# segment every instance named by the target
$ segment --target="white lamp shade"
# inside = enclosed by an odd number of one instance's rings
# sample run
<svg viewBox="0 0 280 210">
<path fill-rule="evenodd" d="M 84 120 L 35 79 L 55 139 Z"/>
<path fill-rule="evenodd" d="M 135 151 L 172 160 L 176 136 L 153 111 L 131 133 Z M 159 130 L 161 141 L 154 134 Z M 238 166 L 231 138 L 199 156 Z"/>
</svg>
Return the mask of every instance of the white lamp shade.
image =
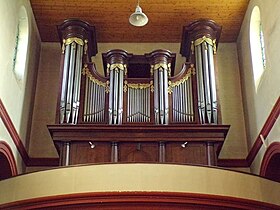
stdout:
<svg viewBox="0 0 280 210">
<path fill-rule="evenodd" d="M 132 24 L 134 26 L 143 26 L 147 24 L 148 22 L 148 18 L 142 11 L 141 7 L 138 4 L 135 11 L 133 14 L 132 13 L 129 19 L 130 24 Z"/>
</svg>

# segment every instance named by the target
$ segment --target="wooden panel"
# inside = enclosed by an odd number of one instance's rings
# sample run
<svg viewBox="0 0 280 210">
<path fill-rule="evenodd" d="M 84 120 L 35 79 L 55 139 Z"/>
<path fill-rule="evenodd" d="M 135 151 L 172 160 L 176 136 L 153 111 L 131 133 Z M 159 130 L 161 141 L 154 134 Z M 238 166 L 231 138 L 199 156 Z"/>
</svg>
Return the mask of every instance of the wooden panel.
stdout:
<svg viewBox="0 0 280 210">
<path fill-rule="evenodd" d="M 95 163 L 103 163 L 110 162 L 111 156 L 111 144 L 108 142 L 93 142 L 94 146 L 94 148 L 89 147 L 92 146 L 87 142 L 80 142 L 78 143 L 71 143 L 70 150 L 70 165 L 74 164 Z"/>
<path fill-rule="evenodd" d="M 129 143 L 120 143 L 119 146 L 119 161 L 122 162 L 158 162 L 159 160 L 159 144 L 155 142 L 153 143 L 142 142 L 140 143 L 133 143 L 127 142 Z"/>
<path fill-rule="evenodd" d="M 173 163 L 185 163 L 198 164 L 202 164 L 206 165 L 207 163 L 206 143 L 194 143 L 190 142 L 183 147 L 182 146 L 183 142 L 173 142 L 171 143 L 166 143 L 166 162 Z"/>
<path fill-rule="evenodd" d="M 125 0 L 111 0 L 105 1 L 93 0 L 89 1 L 83 0 L 70 1 L 60 0 L 31 0 L 31 5 L 37 22 L 41 37 L 43 41 L 58 41 L 56 26 L 60 24 L 66 19 L 72 17 L 76 17 L 88 22 L 96 26 L 98 42 L 180 42 L 181 38 L 182 26 L 189 24 L 189 23 L 202 18 L 214 20 L 223 27 L 221 42 L 232 42 L 236 41 L 249 0 L 201 0 L 197 1 L 177 0 L 168 0 L 170 1 L 156 0 L 151 1 L 145 0 L 140 1 L 140 5 L 145 13 L 148 17 L 149 21 L 147 25 L 143 27 L 135 27 L 130 25 L 128 21 L 130 14 L 134 12 L 137 1 Z"/>
<path fill-rule="evenodd" d="M 153 125 L 145 124 L 147 125 L 120 125 L 116 126 L 112 125 L 92 125 L 88 124 L 68 125 L 48 125 L 48 128 L 54 141 L 91 141 L 94 137 L 94 141 L 110 141 L 123 142 L 134 141 L 138 142 L 140 141 L 144 142 L 153 141 L 184 141 L 188 138 L 188 141 L 213 141 L 217 143 L 222 143 L 224 140 L 228 131 L 229 127 L 228 125 L 211 125 L 189 124 L 183 124 L 163 126 Z"/>
<path fill-rule="evenodd" d="M 145 124 L 147 125 L 101 125 L 79 124 L 77 125 L 52 125 L 48 126 L 50 132 L 55 143 L 56 144 L 63 144 L 63 142 L 75 142 L 71 147 L 71 152 L 72 158 L 78 158 L 76 160 L 72 159 L 71 164 L 99 162 L 97 163 L 109 162 L 111 142 L 117 142 L 119 145 L 119 155 L 118 160 L 122 162 L 159 162 L 159 142 L 169 142 L 167 144 L 166 155 L 168 153 L 167 162 L 201 164 L 207 164 L 206 153 L 206 143 L 213 143 L 216 149 L 218 144 L 222 144 L 229 128 L 229 126 L 223 125 L 201 125 L 195 124 L 179 125 L 174 125 L 162 126 Z M 97 146 L 97 147 L 90 151 L 90 145 L 87 143 L 93 139 Z M 108 142 L 100 151 L 95 153 L 99 148 L 97 143 Z M 185 149 L 180 146 L 187 139 L 189 143 Z M 217 156 L 216 152 L 213 150 L 211 154 Z M 83 147 L 74 144 L 82 143 Z M 62 158 L 61 153 L 59 158 Z"/>
</svg>

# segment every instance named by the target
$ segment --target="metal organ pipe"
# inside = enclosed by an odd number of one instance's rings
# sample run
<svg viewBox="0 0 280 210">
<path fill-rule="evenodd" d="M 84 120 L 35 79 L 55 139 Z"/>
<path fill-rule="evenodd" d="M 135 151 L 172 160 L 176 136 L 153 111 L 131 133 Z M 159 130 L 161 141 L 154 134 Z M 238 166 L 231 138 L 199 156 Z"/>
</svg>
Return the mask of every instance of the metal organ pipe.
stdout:
<svg viewBox="0 0 280 210">
<path fill-rule="evenodd" d="M 163 69 L 159 69 L 159 82 L 158 86 L 159 92 L 159 124 L 164 124 L 164 109 L 165 111 L 164 102 L 164 92 L 163 94 L 164 89 L 163 86 L 164 88 Z"/>
<path fill-rule="evenodd" d="M 185 122 L 187 122 L 187 105 L 188 99 L 186 93 L 186 82 L 185 82 L 181 84 L 182 88 L 182 100 L 183 104 L 182 102 L 183 106 L 182 109 L 183 117 L 182 121 Z"/>
<path fill-rule="evenodd" d="M 160 124 L 159 121 L 159 95 L 158 97 L 159 92 L 158 83 L 159 85 L 158 78 L 158 71 L 156 68 L 154 71 L 154 110 L 155 120 L 155 124 Z"/>
<path fill-rule="evenodd" d="M 123 105 L 124 83 L 124 79 L 126 76 L 127 70 L 127 66 L 128 58 L 132 55 L 123 50 L 119 50 L 115 49 L 103 54 L 103 60 L 104 58 L 107 64 L 107 74 L 110 78 L 109 93 L 109 105 L 108 109 L 109 117 L 109 124 L 122 124 L 123 122 Z M 131 98 L 133 93 L 129 92 L 128 91 L 129 98 Z"/>
<path fill-rule="evenodd" d="M 74 86 L 73 106 L 72 122 L 77 125 L 78 117 L 80 102 L 80 88 L 81 78 L 82 62 L 83 50 L 83 46 L 77 45 L 76 65 L 75 68 Z"/>
<path fill-rule="evenodd" d="M 167 50 L 157 50 L 152 52 L 148 55 L 151 65 L 151 73 L 153 76 L 154 80 L 153 85 L 154 83 L 154 108 L 155 124 L 165 124 L 165 125 L 169 123 L 169 98 L 168 94 L 169 89 L 169 85 L 168 81 L 171 74 L 171 64 L 172 56 L 173 56 L 171 52 Z"/>
<path fill-rule="evenodd" d="M 189 113 L 188 111 L 189 115 L 188 115 L 189 117 L 189 121 L 192 122 L 194 121 L 194 117 L 193 102 L 193 93 L 192 84 L 192 80 L 191 77 L 188 83 L 188 87 L 189 103 L 188 105 L 189 109 Z"/>
<path fill-rule="evenodd" d="M 164 103 L 164 123 L 162 124 L 168 124 L 169 120 L 169 108 L 168 91 L 168 69 L 164 69 L 163 74 L 163 83 L 164 89 L 163 87 Z"/>
<path fill-rule="evenodd" d="M 198 108 L 200 121 L 203 125 L 205 122 L 205 106 L 204 89 L 204 85 L 202 65 L 201 47 L 200 45 L 199 45 L 195 47 L 196 62 L 197 76 L 197 84 L 198 93 L 197 91 L 198 97 Z"/>
<path fill-rule="evenodd" d="M 75 124 L 77 123 L 80 103 L 80 91 L 81 77 L 82 65 L 83 49 L 84 41 L 78 38 L 70 38 L 63 41 L 64 55 L 64 62 L 63 73 L 61 93 L 60 108 L 60 123 L 70 123 Z"/>
<path fill-rule="evenodd" d="M 150 103 L 151 99 L 150 98 L 150 94 L 151 88 L 149 88 L 146 92 L 147 103 L 146 104 L 147 108 L 146 111 L 147 109 L 146 115 L 146 119 L 147 117 L 146 121 L 149 122 L 150 122 Z M 151 84 L 153 84 L 152 82 Z"/>
<path fill-rule="evenodd" d="M 102 85 L 101 90 L 100 96 L 101 94 L 100 101 L 101 105 L 100 108 L 101 110 L 99 114 L 100 116 L 100 122 L 103 122 L 104 120 L 104 116 L 105 102 L 105 89 Z"/>
<path fill-rule="evenodd" d="M 214 70 L 213 51 L 213 47 L 212 45 L 216 44 L 210 38 L 202 37 L 194 42 L 195 46 L 196 67 L 197 71 L 198 91 L 198 104 L 200 121 L 202 124 L 207 123 L 213 123 L 217 124 L 217 102 L 216 91 L 215 74 Z"/>
<path fill-rule="evenodd" d="M 94 83 L 92 82 L 88 83 L 90 84 L 89 89 L 89 121 L 91 122 L 93 121 L 94 105 Z"/>
<path fill-rule="evenodd" d="M 72 104 L 73 90 L 74 74 L 75 68 L 74 70 L 75 64 L 76 48 L 76 44 L 74 41 L 71 45 L 70 63 L 68 71 L 68 81 L 67 92 L 66 109 L 66 123 L 70 123 L 70 117 L 72 113 Z"/>
<path fill-rule="evenodd" d="M 119 83 L 118 78 L 119 80 L 119 72 L 118 68 L 117 68 L 112 71 L 115 72 L 111 75 L 113 75 L 113 81 L 114 81 L 112 86 L 110 90 L 111 91 L 113 92 L 113 107 L 112 112 L 113 114 L 112 119 L 113 117 L 112 121 L 113 123 L 111 124 L 118 124 L 118 104 L 119 96 L 118 98 Z"/>
<path fill-rule="evenodd" d="M 88 121 L 88 116 L 89 118 L 88 113 L 89 113 L 88 108 L 89 107 L 88 104 L 88 91 L 89 87 L 88 89 L 89 83 L 89 79 L 90 78 L 86 77 L 85 82 L 85 91 L 84 106 L 84 110 L 83 121 L 86 122 Z"/>
<path fill-rule="evenodd" d="M 83 73 L 81 74 L 85 75 L 85 89 L 84 106 L 83 121 L 86 122 L 91 122 L 95 123 L 100 122 L 104 122 L 105 120 L 104 113 L 105 115 L 104 109 L 105 111 L 105 99 L 107 84 L 107 82 L 98 80 L 95 76 L 91 74 L 90 70 L 88 68 L 86 64 L 83 69 Z"/>
<path fill-rule="evenodd" d="M 63 123 L 65 118 L 66 104 L 67 85 L 68 78 L 67 80 L 68 74 L 68 69 L 70 57 L 69 58 L 70 50 L 70 45 L 68 45 L 65 47 L 64 58 L 63 76 L 62 81 L 61 95 L 60 104 L 60 123 Z M 65 40 L 64 41 L 65 43 Z"/>
<path fill-rule="evenodd" d="M 57 117 L 57 121 L 62 124 L 62 123 L 73 124 L 77 124 L 78 122 L 80 106 L 81 82 L 82 74 L 82 70 L 84 63 L 88 61 L 91 56 L 95 56 L 97 52 L 96 45 L 95 31 L 94 27 L 83 21 L 75 19 L 70 19 L 65 21 L 60 25 L 58 27 L 58 31 L 59 37 L 62 43 L 62 72 L 59 110 Z M 85 98 L 84 113 L 89 113 L 88 110 L 91 99 Z M 86 89 L 85 91 L 87 95 L 91 90 L 91 86 L 89 80 L 86 80 L 85 83 Z M 83 120 L 88 120 L 88 115 L 81 116 Z"/>
<path fill-rule="evenodd" d="M 159 68 L 155 69 L 154 70 L 154 98 L 155 120 L 156 124 L 168 124 L 169 120 L 168 118 L 169 110 L 168 91 L 168 73 L 167 64 L 163 63 L 164 64 L 159 64 Z"/>
<path fill-rule="evenodd" d="M 173 121 L 179 123 L 177 122 L 182 123 L 193 122 L 194 120 L 193 100 L 192 81 L 192 77 L 195 71 L 192 63 L 189 68 L 186 72 L 184 76 L 179 79 L 170 81 L 169 83 L 170 87 L 170 92 L 172 95 L 172 107 Z M 186 67 L 185 65 L 184 68 Z"/>
<path fill-rule="evenodd" d="M 210 123 L 211 123 L 212 110 L 211 109 L 211 97 L 210 80 L 209 73 L 208 62 L 207 43 L 205 42 L 203 42 L 202 47 L 203 72 L 203 79 L 205 95 L 206 114 L 207 118 L 207 122 Z"/>
<path fill-rule="evenodd" d="M 128 93 L 127 96 L 127 122 L 149 122 L 150 120 L 150 108 L 149 110 L 150 102 L 150 95 L 151 87 L 150 89 L 151 83 L 146 83 L 141 83 L 137 84 L 129 83 L 125 81 L 127 88 Z"/>
<path fill-rule="evenodd" d="M 110 84 L 109 105 L 109 124 L 122 124 L 123 106 L 123 87 L 124 73 L 126 66 L 125 64 L 114 64 L 110 66 Z"/>
<path fill-rule="evenodd" d="M 93 97 L 92 104 L 93 108 L 92 117 L 93 122 L 97 122 L 97 118 L 96 114 L 98 109 L 98 105 L 97 100 L 98 102 L 97 97 L 97 87 L 98 87 L 94 82 L 92 86 L 93 88 Z"/>
<path fill-rule="evenodd" d="M 208 57 L 209 63 L 210 79 L 212 94 L 211 93 L 212 99 L 212 107 L 213 121 L 216 125 L 218 123 L 217 116 L 217 98 L 216 89 L 215 74 L 214 61 L 213 57 L 213 53 L 214 51 L 212 46 L 208 44 Z"/>
<path fill-rule="evenodd" d="M 99 118 L 100 104 L 99 96 L 100 90 L 100 86 L 98 85 L 96 85 L 95 90 L 95 102 L 96 106 L 95 113 L 95 121 L 98 122 L 99 122 Z"/>
<path fill-rule="evenodd" d="M 128 87 L 127 92 L 127 122 L 130 122 L 131 120 L 130 116 L 131 114 L 131 109 L 130 102 L 131 98 L 130 100 L 131 96 L 129 95 L 131 95 L 131 91 Z"/>
<path fill-rule="evenodd" d="M 119 98 L 118 103 L 118 120 L 119 120 L 118 124 L 122 124 L 122 120 L 123 106 L 123 85 L 124 71 L 119 71 L 119 82 L 120 80 L 119 84 L 118 93 Z"/>
<path fill-rule="evenodd" d="M 218 118 L 216 86 L 215 77 L 214 55 L 216 52 L 216 45 L 219 41 L 221 33 L 222 27 L 215 23 L 214 21 L 205 19 L 201 19 L 193 22 L 183 28 L 183 32 L 180 53 L 188 60 L 186 61 L 195 62 L 196 74 L 197 101 L 196 101 L 198 108 L 198 119 L 201 124 L 211 123 L 216 124 L 218 123 L 217 117 Z"/>
<path fill-rule="evenodd" d="M 113 100 L 114 102 L 113 97 L 113 92 L 114 88 L 113 90 L 114 78 L 114 72 L 113 70 L 110 74 L 110 85 L 109 100 L 109 111 L 108 109 L 109 115 L 109 124 L 113 124 Z"/>
</svg>

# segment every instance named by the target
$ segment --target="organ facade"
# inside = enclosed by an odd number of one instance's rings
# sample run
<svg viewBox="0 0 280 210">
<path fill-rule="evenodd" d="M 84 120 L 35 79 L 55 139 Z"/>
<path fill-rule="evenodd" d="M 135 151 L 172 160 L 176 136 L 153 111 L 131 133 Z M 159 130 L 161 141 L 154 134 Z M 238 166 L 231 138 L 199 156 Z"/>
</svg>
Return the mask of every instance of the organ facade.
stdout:
<svg viewBox="0 0 280 210">
<path fill-rule="evenodd" d="M 181 54 L 187 59 L 178 75 L 174 75 L 174 70 L 176 54 L 164 49 L 158 49 L 138 56 L 120 49 L 114 49 L 102 54 L 104 70 L 104 75 L 99 74 L 94 63 L 90 62 L 92 57 L 97 54 L 97 44 L 94 27 L 85 22 L 78 20 L 67 20 L 58 27 L 62 47 L 61 62 L 61 87 L 58 96 L 56 123 L 48 127 L 60 156 L 60 165 L 69 165 L 83 163 L 127 162 L 140 162 L 185 163 L 209 165 L 216 165 L 218 155 L 229 128 L 227 125 L 222 125 L 219 110 L 219 105 L 217 93 L 215 69 L 215 56 L 221 31 L 221 27 L 209 20 L 199 20 L 183 28 L 181 47 Z"/>
</svg>

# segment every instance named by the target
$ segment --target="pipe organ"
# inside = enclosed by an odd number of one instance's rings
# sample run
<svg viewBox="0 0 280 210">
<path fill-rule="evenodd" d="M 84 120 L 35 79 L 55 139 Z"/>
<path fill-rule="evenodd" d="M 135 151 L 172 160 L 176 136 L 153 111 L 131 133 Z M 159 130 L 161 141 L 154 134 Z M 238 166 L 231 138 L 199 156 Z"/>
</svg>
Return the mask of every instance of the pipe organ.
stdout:
<svg viewBox="0 0 280 210">
<path fill-rule="evenodd" d="M 112 50 L 102 54 L 104 69 L 104 77 L 98 73 L 93 63 L 89 62 L 91 57 L 97 53 L 97 47 L 95 33 L 95 28 L 82 21 L 76 20 L 66 20 L 58 29 L 62 45 L 61 78 L 61 89 L 58 96 L 57 116 L 55 125 L 50 125 L 49 129 L 59 153 L 61 165 L 65 165 L 92 162 L 117 162 L 154 161 L 174 163 L 195 163 L 209 165 L 215 165 L 217 161 L 217 156 L 228 130 L 229 126 L 221 125 L 218 121 L 219 116 L 216 88 L 214 59 L 221 30 L 213 21 L 201 20 L 184 27 L 181 48 L 181 54 L 186 57 L 186 62 L 178 75 L 174 75 L 174 70 L 176 55 L 168 50 L 158 50 L 142 55 L 135 55 L 119 49 Z M 92 158 L 81 161 L 77 160 L 90 156 Z M 82 151 L 86 151 L 84 156 Z"/>
</svg>

